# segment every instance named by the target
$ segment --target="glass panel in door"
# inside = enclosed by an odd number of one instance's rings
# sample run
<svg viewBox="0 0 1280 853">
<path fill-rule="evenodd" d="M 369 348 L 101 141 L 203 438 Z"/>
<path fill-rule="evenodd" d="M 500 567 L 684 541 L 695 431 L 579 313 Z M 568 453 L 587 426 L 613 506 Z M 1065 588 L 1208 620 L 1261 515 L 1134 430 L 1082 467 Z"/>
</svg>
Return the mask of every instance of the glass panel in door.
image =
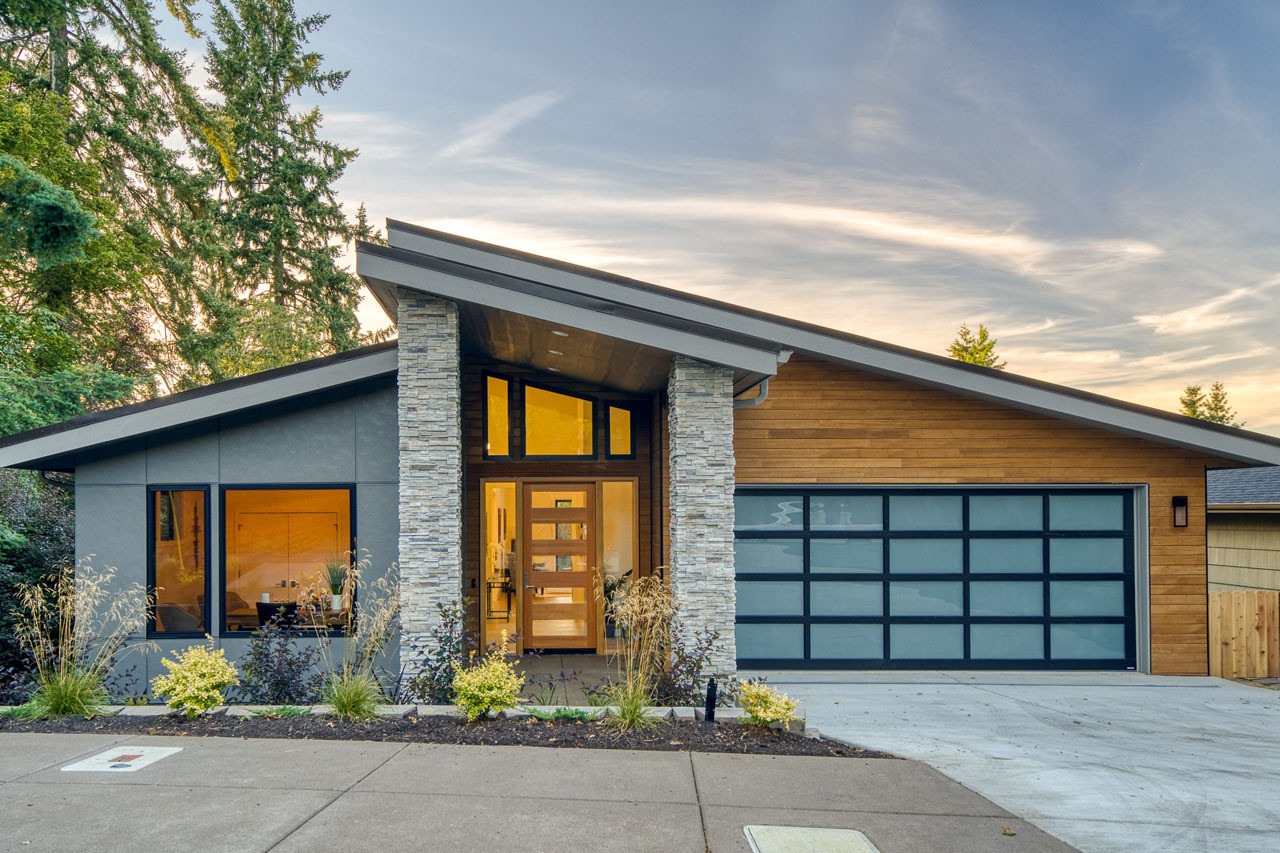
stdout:
<svg viewBox="0 0 1280 853">
<path fill-rule="evenodd" d="M 595 542 L 594 484 L 540 484 L 524 484 L 523 530 L 525 545 L 524 550 L 523 628 L 525 649 L 594 649 L 596 644 L 596 604 L 593 589 Z"/>
</svg>

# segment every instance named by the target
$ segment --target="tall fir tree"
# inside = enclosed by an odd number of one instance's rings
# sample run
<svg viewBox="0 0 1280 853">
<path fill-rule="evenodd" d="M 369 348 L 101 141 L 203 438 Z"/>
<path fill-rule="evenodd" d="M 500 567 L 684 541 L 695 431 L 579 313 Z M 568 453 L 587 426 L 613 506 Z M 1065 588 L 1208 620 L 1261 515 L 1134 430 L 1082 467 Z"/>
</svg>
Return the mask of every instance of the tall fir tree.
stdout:
<svg viewBox="0 0 1280 853">
<path fill-rule="evenodd" d="M 1243 427 L 1245 422 L 1237 420 L 1236 411 L 1230 406 L 1225 385 L 1219 381 L 1213 381 L 1207 394 L 1201 385 L 1187 385 L 1180 398 L 1180 413 L 1187 416 L 1235 427 Z"/>
<path fill-rule="evenodd" d="M 955 338 L 948 348 L 948 354 L 956 360 L 1000 370 L 1005 368 L 1007 363 L 1002 361 L 994 351 L 997 340 L 991 337 L 985 325 L 980 323 L 975 334 L 966 324 L 962 324 Z"/>
<path fill-rule="evenodd" d="M 204 145 L 205 158 L 227 167 L 217 190 L 216 226 L 221 255 L 213 268 L 204 306 L 210 318 L 206 328 L 180 343 L 188 362 L 197 363 L 210 381 L 225 378 L 249 367 L 261 369 L 356 346 L 361 342 L 356 312 L 360 281 L 338 263 L 353 230 L 337 199 L 334 185 L 357 152 L 320 137 L 322 116 L 318 108 L 297 109 L 298 99 L 339 88 L 348 72 L 323 69 L 323 56 L 307 48 L 307 37 L 325 24 L 327 15 L 297 16 L 292 0 L 214 0 L 206 56 L 209 86 L 222 97 L 221 112 L 232 137 L 229 152 Z"/>
</svg>

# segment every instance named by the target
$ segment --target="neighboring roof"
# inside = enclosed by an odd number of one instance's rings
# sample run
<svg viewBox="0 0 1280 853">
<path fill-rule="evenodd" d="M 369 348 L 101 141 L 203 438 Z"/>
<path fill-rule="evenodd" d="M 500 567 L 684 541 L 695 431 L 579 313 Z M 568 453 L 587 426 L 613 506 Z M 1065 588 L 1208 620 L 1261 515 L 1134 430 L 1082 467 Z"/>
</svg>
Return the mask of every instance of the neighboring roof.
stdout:
<svg viewBox="0 0 1280 853">
<path fill-rule="evenodd" d="M 74 466 L 73 454 L 119 441 L 145 436 L 159 431 L 196 423 L 269 403 L 285 400 L 396 372 L 396 341 L 389 341 L 249 375 L 150 400 L 88 414 L 62 422 L 0 438 L 0 467 L 21 467 L 48 470 L 66 470 Z"/>
<path fill-rule="evenodd" d="M 1269 467 L 1253 469 L 1224 469 L 1207 472 L 1207 503 L 1210 510 L 1247 510 L 1280 511 L 1280 468 Z"/>
<path fill-rule="evenodd" d="M 615 321 L 638 324 L 665 349 L 765 375 L 772 372 L 760 356 L 775 353 L 779 362 L 795 352 L 948 391 L 1254 465 L 1280 465 L 1280 437 L 1236 429 L 891 344 L 702 297 L 609 273 L 388 219 L 388 247 L 357 242 L 357 270 L 393 318 L 397 286 L 460 301 L 509 302 L 509 310 L 551 312 L 568 326 L 584 315 L 597 324 Z M 737 348 L 717 357 L 693 351 L 693 343 L 704 348 L 715 342 Z M 630 326 L 624 334 L 641 333 Z M 740 392 L 746 379 L 734 384 Z"/>
</svg>

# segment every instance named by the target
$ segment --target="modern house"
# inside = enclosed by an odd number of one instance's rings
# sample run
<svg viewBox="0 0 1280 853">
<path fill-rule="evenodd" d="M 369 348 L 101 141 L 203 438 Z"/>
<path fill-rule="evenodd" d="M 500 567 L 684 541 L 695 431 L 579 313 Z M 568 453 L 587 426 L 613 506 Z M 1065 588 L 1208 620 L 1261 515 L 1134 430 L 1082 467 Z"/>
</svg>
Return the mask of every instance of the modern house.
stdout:
<svg viewBox="0 0 1280 853">
<path fill-rule="evenodd" d="M 358 244 L 357 271 L 397 324 L 399 340 L 84 417 L 2 440 L 0 465 L 75 472 L 78 553 L 156 587 L 159 602 L 151 632 L 164 649 L 208 633 L 233 652 L 273 609 L 308 600 L 341 614 L 352 593 L 325 589 L 353 551 L 366 552 L 375 570 L 399 563 L 403 663 L 412 668 L 443 604 L 465 601 L 470 625 L 488 643 L 508 631 L 522 648 L 601 650 L 607 631 L 593 587 L 596 574 L 666 572 L 685 629 L 717 631 L 713 668 L 726 674 L 736 667 L 1112 669 L 1203 675 L 1207 666 L 1205 484 L 1207 469 L 1280 464 L 1280 439 L 1199 421 L 646 284 L 635 280 L 392 221 L 388 245 Z"/>
<path fill-rule="evenodd" d="M 1231 470 L 1211 471 L 1208 476 L 1207 509 L 1208 577 L 1209 589 L 1213 592 L 1249 589 L 1280 590 L 1280 468 L 1246 468 Z"/>
</svg>

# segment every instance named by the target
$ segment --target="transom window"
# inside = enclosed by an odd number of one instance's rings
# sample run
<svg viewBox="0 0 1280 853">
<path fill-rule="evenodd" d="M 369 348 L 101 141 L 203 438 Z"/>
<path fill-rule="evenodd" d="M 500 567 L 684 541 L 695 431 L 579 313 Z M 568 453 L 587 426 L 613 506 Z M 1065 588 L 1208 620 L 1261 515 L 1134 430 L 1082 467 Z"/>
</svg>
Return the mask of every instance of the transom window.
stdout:
<svg viewBox="0 0 1280 853">
<path fill-rule="evenodd" d="M 483 417 L 484 459 L 594 459 L 602 455 L 608 459 L 634 459 L 636 450 L 635 427 L 635 404 L 630 402 L 598 401 L 591 397 L 485 372 Z"/>
<path fill-rule="evenodd" d="M 223 628 L 227 632 L 251 631 L 276 618 L 321 628 L 338 628 L 344 626 L 355 594 L 352 572 L 353 491 L 350 487 L 223 488 Z"/>
<path fill-rule="evenodd" d="M 554 457 L 590 457 L 595 455 L 595 431 L 594 404 L 591 399 L 550 390 L 525 383 L 524 388 L 524 413 L 523 431 L 525 456 Z"/>
</svg>

